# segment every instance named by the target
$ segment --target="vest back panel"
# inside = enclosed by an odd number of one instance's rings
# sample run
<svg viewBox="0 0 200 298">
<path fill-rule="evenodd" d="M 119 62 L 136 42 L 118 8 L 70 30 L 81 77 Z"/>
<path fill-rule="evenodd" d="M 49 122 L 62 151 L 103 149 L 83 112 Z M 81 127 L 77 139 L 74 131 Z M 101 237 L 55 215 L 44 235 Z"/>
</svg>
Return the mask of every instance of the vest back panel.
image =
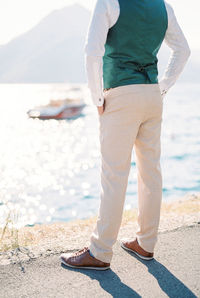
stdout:
<svg viewBox="0 0 200 298">
<path fill-rule="evenodd" d="M 151 84 L 158 83 L 157 54 L 164 39 L 168 24 L 168 18 L 164 0 L 119 0 L 120 12 L 117 22 L 109 29 L 105 46 L 105 53 L 103 57 L 103 78 L 104 88 L 110 88 L 130 84 L 142 84 L 147 83 Z"/>
</svg>

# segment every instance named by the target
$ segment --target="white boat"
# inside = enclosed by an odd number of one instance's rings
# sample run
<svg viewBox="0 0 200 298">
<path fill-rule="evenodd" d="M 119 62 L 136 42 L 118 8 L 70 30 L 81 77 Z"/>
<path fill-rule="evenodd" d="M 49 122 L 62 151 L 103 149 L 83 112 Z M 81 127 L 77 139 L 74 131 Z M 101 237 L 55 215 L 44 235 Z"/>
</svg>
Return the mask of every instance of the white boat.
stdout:
<svg viewBox="0 0 200 298">
<path fill-rule="evenodd" d="M 27 113 L 30 118 L 49 119 L 64 119 L 73 118 L 79 116 L 86 105 L 85 103 L 80 100 L 69 99 L 66 99 L 62 100 L 51 100 L 49 104 L 45 106 L 40 106 L 30 110 Z"/>
</svg>

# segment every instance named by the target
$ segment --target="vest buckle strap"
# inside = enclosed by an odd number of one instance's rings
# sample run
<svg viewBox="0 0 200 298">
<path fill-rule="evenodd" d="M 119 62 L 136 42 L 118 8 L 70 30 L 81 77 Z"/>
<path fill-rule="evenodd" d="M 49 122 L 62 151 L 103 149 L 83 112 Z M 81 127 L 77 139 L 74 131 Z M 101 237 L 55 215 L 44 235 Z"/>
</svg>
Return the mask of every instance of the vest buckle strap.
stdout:
<svg viewBox="0 0 200 298">
<path fill-rule="evenodd" d="M 152 68 L 157 67 L 157 62 L 146 64 L 142 64 L 135 62 L 124 63 L 121 61 L 116 63 L 118 64 L 117 65 L 120 67 L 125 68 L 129 68 L 137 70 L 142 72 L 148 69 Z"/>
<path fill-rule="evenodd" d="M 118 66 L 122 68 L 127 68 L 132 69 L 139 72 L 143 73 L 147 80 L 152 81 L 150 75 L 149 77 L 148 70 L 149 70 L 153 68 L 157 67 L 157 62 L 146 64 L 142 64 L 135 62 L 124 63 L 121 61 L 116 64 L 120 65 Z"/>
<path fill-rule="evenodd" d="M 137 71 L 138 71 L 144 74 L 147 80 L 151 81 L 150 77 L 149 77 L 147 69 L 144 67 L 146 66 L 140 65 L 138 63 L 137 67 Z M 149 66 L 148 64 L 147 66 Z"/>
<path fill-rule="evenodd" d="M 144 72 L 145 69 L 144 66 L 140 65 L 138 65 L 137 70 L 141 72 Z"/>
<path fill-rule="evenodd" d="M 148 71 L 145 69 L 144 68 L 141 72 L 144 74 L 147 79 L 151 82 L 151 80 L 148 74 Z"/>
</svg>

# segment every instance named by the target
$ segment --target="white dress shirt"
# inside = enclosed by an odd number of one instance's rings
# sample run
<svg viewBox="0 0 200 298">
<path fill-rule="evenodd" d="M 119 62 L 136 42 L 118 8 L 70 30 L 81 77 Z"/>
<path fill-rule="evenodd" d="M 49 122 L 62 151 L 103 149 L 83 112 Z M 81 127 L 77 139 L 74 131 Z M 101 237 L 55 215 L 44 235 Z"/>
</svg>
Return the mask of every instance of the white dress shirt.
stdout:
<svg viewBox="0 0 200 298">
<path fill-rule="evenodd" d="M 85 46 L 85 64 L 88 86 L 90 90 L 93 104 L 97 106 L 102 106 L 104 102 L 103 85 L 103 60 L 102 58 L 105 52 L 105 45 L 109 29 L 117 22 L 120 12 L 120 8 L 118 0 L 97 0 L 93 10 L 90 21 Z M 190 55 L 190 49 L 186 39 L 178 23 L 173 9 L 171 5 L 164 1 L 166 7 L 168 18 L 168 27 L 165 36 L 164 41 L 172 50 L 167 66 L 159 83 L 162 96 L 164 97 L 167 92 L 175 83 L 183 69 Z"/>
</svg>

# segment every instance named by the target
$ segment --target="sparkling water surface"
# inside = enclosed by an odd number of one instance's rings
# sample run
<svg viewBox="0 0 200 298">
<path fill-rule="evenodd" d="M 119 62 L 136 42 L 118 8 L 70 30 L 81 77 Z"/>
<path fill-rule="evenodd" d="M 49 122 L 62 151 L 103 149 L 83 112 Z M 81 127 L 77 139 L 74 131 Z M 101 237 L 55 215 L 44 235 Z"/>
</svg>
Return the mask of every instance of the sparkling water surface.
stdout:
<svg viewBox="0 0 200 298">
<path fill-rule="evenodd" d="M 16 225 L 20 226 L 87 218 L 98 213 L 100 198 L 100 172 L 101 162 L 100 158 L 99 127 L 97 109 L 92 103 L 86 85 L 50 84 L 0 84 L 0 91 L 1 115 L 0 122 L 0 159 L 0 225 L 4 224 L 9 210 L 16 212 Z M 161 164 L 163 176 L 163 201 L 172 200 L 190 193 L 200 192 L 200 87 L 196 84 L 177 84 L 169 92 L 164 99 L 162 131 L 162 149 Z M 80 116 L 74 119 L 66 120 L 47 120 L 29 119 L 26 112 L 38 104 L 46 104 L 50 99 L 67 98 L 82 98 L 86 105 Z M 125 210 L 137 206 L 137 181 L 134 154 L 133 150 L 132 163 L 126 195 Z"/>
</svg>

